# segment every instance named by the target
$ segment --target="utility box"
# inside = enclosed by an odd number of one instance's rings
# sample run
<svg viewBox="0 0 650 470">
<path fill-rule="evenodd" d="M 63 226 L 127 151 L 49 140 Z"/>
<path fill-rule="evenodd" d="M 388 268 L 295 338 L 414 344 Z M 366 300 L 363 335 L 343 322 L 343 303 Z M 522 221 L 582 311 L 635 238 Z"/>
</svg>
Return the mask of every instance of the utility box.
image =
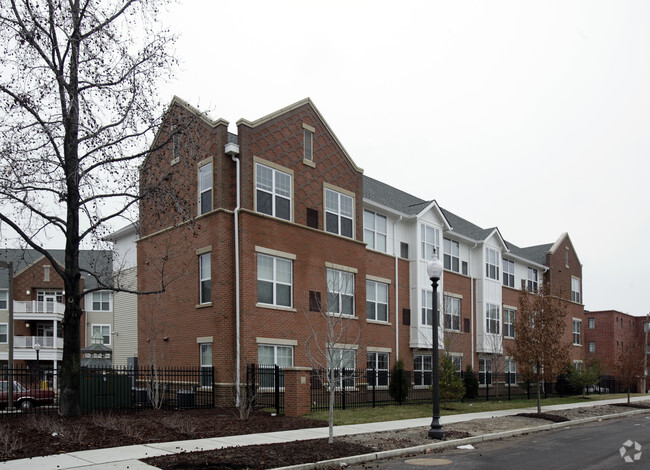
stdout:
<svg viewBox="0 0 650 470">
<path fill-rule="evenodd" d="M 84 373 L 83 370 L 81 374 L 80 393 L 80 403 L 82 411 L 92 410 L 130 408 L 132 404 L 131 385 L 131 379 L 126 375 L 116 374 L 109 372 L 100 372 Z"/>
</svg>

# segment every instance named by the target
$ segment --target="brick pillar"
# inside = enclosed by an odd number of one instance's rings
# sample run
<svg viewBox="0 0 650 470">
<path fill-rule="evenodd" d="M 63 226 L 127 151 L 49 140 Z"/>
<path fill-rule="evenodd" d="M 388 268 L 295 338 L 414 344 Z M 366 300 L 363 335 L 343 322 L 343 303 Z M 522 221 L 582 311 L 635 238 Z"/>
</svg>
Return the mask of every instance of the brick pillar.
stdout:
<svg viewBox="0 0 650 470">
<path fill-rule="evenodd" d="M 291 416 L 298 417 L 310 413 L 311 409 L 310 403 L 311 399 L 310 394 L 310 382 L 311 368 L 307 367 L 283 367 L 284 375 L 284 412 L 286 416 Z"/>
</svg>

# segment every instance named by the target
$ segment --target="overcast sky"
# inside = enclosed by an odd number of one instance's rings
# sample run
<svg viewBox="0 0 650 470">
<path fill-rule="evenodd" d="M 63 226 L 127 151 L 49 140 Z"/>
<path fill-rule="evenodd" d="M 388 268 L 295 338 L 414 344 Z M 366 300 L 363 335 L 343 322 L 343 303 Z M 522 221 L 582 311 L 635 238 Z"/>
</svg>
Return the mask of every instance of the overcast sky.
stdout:
<svg viewBox="0 0 650 470">
<path fill-rule="evenodd" d="M 183 69 L 162 95 L 177 95 L 215 117 L 229 120 L 232 133 L 239 118 L 253 120 L 309 96 L 357 164 L 370 176 L 422 198 L 435 199 L 443 207 L 485 228 L 497 225 L 506 239 L 522 247 L 554 242 L 562 232 L 569 232 L 583 266 L 583 296 L 587 310 L 615 309 L 638 316 L 650 312 L 646 265 L 650 265 L 649 247 L 650 55 L 650 1 L 479 1 L 475 2 L 287 1 L 210 1 L 186 0 L 173 7 L 168 16 L 171 27 L 181 35 L 176 49 Z"/>
</svg>

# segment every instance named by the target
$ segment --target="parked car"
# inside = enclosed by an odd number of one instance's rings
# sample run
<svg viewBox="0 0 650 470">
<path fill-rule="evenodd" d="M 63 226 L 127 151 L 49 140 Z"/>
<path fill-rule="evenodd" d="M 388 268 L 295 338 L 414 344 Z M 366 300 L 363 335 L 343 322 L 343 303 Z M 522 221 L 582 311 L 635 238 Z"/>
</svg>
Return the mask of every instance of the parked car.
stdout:
<svg viewBox="0 0 650 470">
<path fill-rule="evenodd" d="M 13 381 L 13 397 L 14 405 L 24 411 L 29 410 L 35 406 L 50 405 L 54 403 L 55 394 L 53 390 L 27 389 L 23 384 L 17 381 Z M 6 407 L 8 402 L 8 381 L 0 381 L 0 407 Z"/>
</svg>

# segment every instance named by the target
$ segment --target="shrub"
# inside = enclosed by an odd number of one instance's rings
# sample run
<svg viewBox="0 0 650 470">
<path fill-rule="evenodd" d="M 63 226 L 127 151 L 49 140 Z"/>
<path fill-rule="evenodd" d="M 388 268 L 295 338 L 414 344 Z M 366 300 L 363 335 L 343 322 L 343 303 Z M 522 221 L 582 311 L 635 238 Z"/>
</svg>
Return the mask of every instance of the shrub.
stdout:
<svg viewBox="0 0 650 470">
<path fill-rule="evenodd" d="M 479 386 L 478 379 L 475 373 L 472 369 L 470 365 L 467 365 L 465 373 L 463 380 L 465 388 L 465 396 L 463 397 L 470 399 L 478 397 Z"/>
<path fill-rule="evenodd" d="M 453 400 L 457 400 L 463 397 L 465 391 L 463 381 L 460 377 L 449 355 L 443 355 L 440 364 L 440 375 L 439 379 L 440 393 L 440 397 L 443 403 Z"/>
<path fill-rule="evenodd" d="M 400 402 L 406 400 L 409 390 L 407 374 L 405 370 L 403 361 L 401 360 L 396 361 L 392 369 L 389 387 L 389 393 L 392 399 Z"/>
</svg>

